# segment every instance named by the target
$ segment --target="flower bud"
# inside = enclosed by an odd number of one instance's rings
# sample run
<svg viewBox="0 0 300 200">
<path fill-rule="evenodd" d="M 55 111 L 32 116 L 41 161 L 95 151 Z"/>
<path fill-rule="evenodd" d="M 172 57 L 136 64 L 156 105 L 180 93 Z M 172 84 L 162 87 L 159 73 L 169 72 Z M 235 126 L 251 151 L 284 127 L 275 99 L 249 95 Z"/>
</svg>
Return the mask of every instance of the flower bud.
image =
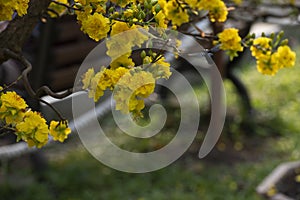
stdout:
<svg viewBox="0 0 300 200">
<path fill-rule="evenodd" d="M 158 2 L 158 0 L 151 0 L 151 5 L 153 6 L 157 4 Z"/>
<path fill-rule="evenodd" d="M 280 46 L 283 46 L 288 45 L 288 39 L 285 39 L 281 41 Z"/>
<path fill-rule="evenodd" d="M 138 18 L 140 19 L 144 19 L 146 16 L 146 14 L 142 11 L 140 11 Z"/>
<path fill-rule="evenodd" d="M 158 4 L 156 4 L 155 8 L 155 12 L 158 13 L 161 9 L 160 5 Z"/>
<path fill-rule="evenodd" d="M 129 26 L 132 26 L 134 24 L 133 19 L 129 19 L 129 23 L 128 21 Z"/>
<path fill-rule="evenodd" d="M 140 55 L 142 57 L 140 58 L 145 58 L 146 57 L 146 53 L 145 50 L 143 50 Z"/>
<path fill-rule="evenodd" d="M 113 13 L 115 9 L 113 8 L 115 7 L 110 7 L 108 11 L 109 13 Z"/>
</svg>

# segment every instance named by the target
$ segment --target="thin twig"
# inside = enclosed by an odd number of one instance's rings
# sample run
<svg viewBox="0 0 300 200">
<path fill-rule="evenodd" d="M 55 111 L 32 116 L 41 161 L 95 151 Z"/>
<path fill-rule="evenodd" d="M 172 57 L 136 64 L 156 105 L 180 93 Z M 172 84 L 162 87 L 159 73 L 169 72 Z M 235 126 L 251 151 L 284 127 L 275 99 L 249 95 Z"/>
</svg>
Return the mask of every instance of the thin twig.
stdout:
<svg viewBox="0 0 300 200">
<path fill-rule="evenodd" d="M 64 93 L 60 94 L 58 94 L 50 90 L 50 88 L 46 86 L 43 86 L 37 90 L 38 92 L 36 93 L 32 88 L 29 82 L 28 77 L 29 72 L 32 70 L 32 66 L 30 62 L 22 55 L 21 54 L 17 54 L 14 52 L 8 49 L 6 49 L 4 50 L 5 54 L 6 54 L 12 58 L 19 61 L 20 62 L 26 67 L 25 70 L 23 70 L 21 77 L 23 80 L 23 84 L 28 94 L 33 98 L 44 103 L 50 107 L 58 116 L 61 120 L 65 120 L 65 119 L 59 112 L 56 108 L 47 102 L 41 99 L 39 95 L 43 94 L 43 92 L 47 94 L 52 97 L 57 98 L 63 98 L 71 94 L 73 90 L 68 90 Z"/>
<path fill-rule="evenodd" d="M 150 22 L 143 22 L 135 21 L 129 22 L 129 20 L 122 19 L 118 18 L 111 18 L 111 19 L 116 21 L 128 23 L 132 23 L 136 25 L 144 26 L 146 24 Z M 110 18 L 110 16 L 106 14 L 103 14 L 104 17 Z"/>
<path fill-rule="evenodd" d="M 195 37 L 199 37 L 203 39 L 207 39 L 212 40 L 210 39 L 214 40 L 218 39 L 218 37 L 207 33 L 202 32 L 198 34 L 191 33 L 187 32 L 180 32 L 183 34 Z"/>
<path fill-rule="evenodd" d="M 73 93 L 73 89 L 71 88 L 62 93 L 56 93 L 51 90 L 48 86 L 44 86 L 40 87 L 36 92 L 36 96 L 38 97 L 40 97 L 44 94 L 46 94 L 54 98 L 58 99 L 62 99 L 72 94 Z"/>
<path fill-rule="evenodd" d="M 0 90 L 0 92 L 1 92 L 13 86 L 14 84 L 15 86 L 18 82 L 18 81 L 22 79 L 22 76 L 19 76 L 16 80 L 9 84 L 4 86 L 2 90 Z"/>
<path fill-rule="evenodd" d="M 58 5 L 64 6 L 65 7 L 70 10 L 83 11 L 83 9 L 81 8 L 77 8 L 73 7 L 73 5 L 70 6 L 66 4 L 56 1 L 51 1 L 54 3 Z"/>
<path fill-rule="evenodd" d="M 12 58 L 19 61 L 23 65 L 25 66 L 25 70 L 23 70 L 21 77 L 22 77 L 24 86 L 27 92 L 30 96 L 35 98 L 36 95 L 30 84 L 28 80 L 28 75 L 31 70 L 32 70 L 32 66 L 30 62 L 22 55 L 16 53 L 8 49 L 4 49 L 4 53 L 11 58 Z"/>
<path fill-rule="evenodd" d="M 58 13 L 54 10 L 50 8 L 47 8 L 47 11 L 53 13 L 56 17 L 60 17 L 59 13 Z"/>
</svg>

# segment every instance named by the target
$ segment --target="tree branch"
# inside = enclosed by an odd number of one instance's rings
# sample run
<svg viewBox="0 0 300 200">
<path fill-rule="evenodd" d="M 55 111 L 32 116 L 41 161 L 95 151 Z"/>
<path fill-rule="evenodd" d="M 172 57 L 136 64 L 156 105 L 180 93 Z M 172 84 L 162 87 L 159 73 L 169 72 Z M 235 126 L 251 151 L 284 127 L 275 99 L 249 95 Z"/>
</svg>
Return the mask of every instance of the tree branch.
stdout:
<svg viewBox="0 0 300 200">
<path fill-rule="evenodd" d="M 21 52 L 22 48 L 29 37 L 31 35 L 32 31 L 35 27 L 39 21 L 42 15 L 47 9 L 51 1 L 52 0 L 30 0 L 29 6 L 27 12 L 27 14 L 21 17 L 17 16 L 11 21 L 9 23 L 7 27 L 4 31 L 0 33 L 0 63 L 2 63 L 10 58 L 4 52 L 5 49 L 9 49 L 14 52 L 19 53 Z"/>
<path fill-rule="evenodd" d="M 56 108 L 49 103 L 41 99 L 39 95 L 45 93 L 55 98 L 63 98 L 71 94 L 73 90 L 68 90 L 65 92 L 61 94 L 58 94 L 53 92 L 46 86 L 44 86 L 38 89 L 37 93 L 33 90 L 28 80 L 28 75 L 31 70 L 32 70 L 32 66 L 31 64 L 23 55 L 19 54 L 16 53 L 8 49 L 4 49 L 4 54 L 10 58 L 14 59 L 18 61 L 27 68 L 24 69 L 26 70 L 23 70 L 21 77 L 23 81 L 23 84 L 28 94 L 33 98 L 38 100 L 47 105 L 58 115 L 61 120 L 65 120 L 65 119 Z"/>
</svg>

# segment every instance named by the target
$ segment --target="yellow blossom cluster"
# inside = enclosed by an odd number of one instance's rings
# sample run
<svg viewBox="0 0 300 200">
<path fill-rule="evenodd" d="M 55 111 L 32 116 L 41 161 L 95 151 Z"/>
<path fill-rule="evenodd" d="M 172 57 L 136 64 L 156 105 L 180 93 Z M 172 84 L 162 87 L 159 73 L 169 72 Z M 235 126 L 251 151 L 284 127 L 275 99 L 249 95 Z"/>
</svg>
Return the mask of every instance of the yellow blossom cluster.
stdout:
<svg viewBox="0 0 300 200">
<path fill-rule="evenodd" d="M 133 66 L 134 63 L 132 61 L 129 57 L 131 53 L 133 47 L 136 46 L 141 47 L 141 45 L 149 38 L 139 30 L 140 26 L 136 25 L 131 26 L 124 22 L 114 21 L 114 23 L 111 28 L 111 35 L 112 37 L 106 40 L 107 51 L 106 54 L 111 57 L 112 62 L 111 67 L 116 68 L 118 67 L 118 63 L 120 64 L 121 62 L 124 64 L 121 64 L 124 67 Z"/>
<path fill-rule="evenodd" d="M 92 15 L 89 15 L 86 20 L 82 21 L 82 24 L 81 29 L 83 32 L 88 34 L 90 38 L 95 39 L 93 40 L 98 41 L 106 37 L 108 32 L 110 29 L 110 23 L 109 19 L 105 17 L 102 14 L 96 13 Z"/>
<path fill-rule="evenodd" d="M 296 53 L 290 49 L 290 47 L 285 44 L 280 46 L 276 49 L 273 44 L 274 43 L 270 38 L 266 37 L 260 37 L 255 39 L 254 40 L 252 45 L 250 48 L 252 54 L 256 59 L 257 65 L 257 69 L 260 73 L 268 75 L 275 75 L 278 71 L 280 69 L 288 67 L 291 67 L 295 65 L 296 55 Z"/>
<path fill-rule="evenodd" d="M 16 133 L 18 137 L 17 141 L 21 139 L 27 142 L 29 147 L 31 147 L 35 146 L 39 148 L 40 148 L 45 145 L 48 141 L 48 127 L 46 123 L 46 121 L 39 113 L 31 111 L 27 111 L 29 112 L 26 112 L 22 121 L 16 124 L 16 128 L 17 132 Z"/>
<path fill-rule="evenodd" d="M 106 37 L 110 29 L 110 20 L 106 17 L 104 16 L 105 12 L 105 1 L 91 0 L 75 0 L 75 8 L 79 9 L 76 13 L 78 22 L 81 24 L 81 30 L 85 33 L 89 35 L 89 37 L 96 41 L 98 41 Z"/>
<path fill-rule="evenodd" d="M 200 0 L 200 3 L 199 1 L 198 6 L 200 10 L 207 10 L 209 13 L 209 17 L 212 22 L 222 22 L 226 21 L 228 13 L 228 10 L 225 3 L 221 0 Z"/>
<path fill-rule="evenodd" d="M 16 11 L 19 16 L 22 16 L 26 14 L 27 12 L 29 0 L 15 0 L 11 1 L 5 0 L 0 0 L 0 21 L 11 20 L 14 12 Z"/>
<path fill-rule="evenodd" d="M 110 69 L 102 67 L 102 68 L 99 72 L 95 73 L 93 68 L 88 69 L 88 70 L 83 76 L 82 83 L 83 81 L 83 89 L 88 89 L 89 91 L 89 97 L 94 99 L 95 102 L 98 101 L 101 96 L 103 96 L 105 90 L 108 89 L 112 90 L 121 77 L 129 71 L 129 69 L 123 67 L 119 67 L 115 69 Z"/>
<path fill-rule="evenodd" d="M 223 22 L 227 20 L 228 10 L 225 3 L 221 0 L 190 0 L 180 1 L 172 0 L 168 1 L 164 0 L 158 0 L 158 4 L 161 9 L 162 7 L 162 12 L 156 12 L 157 16 L 159 23 L 159 27 L 163 27 L 162 21 L 166 24 L 170 20 L 172 23 L 172 25 L 179 26 L 185 23 L 189 22 L 190 17 L 190 13 L 198 14 L 198 11 L 204 10 L 208 11 L 209 18 L 213 22 Z"/>
<path fill-rule="evenodd" d="M 228 55 L 229 55 L 231 60 L 235 57 L 238 56 L 237 52 L 242 51 L 243 51 L 243 47 L 241 43 L 242 40 L 241 39 L 238 33 L 238 30 L 234 28 L 230 28 L 226 29 L 219 34 L 218 35 L 220 45 L 220 49 L 225 50 Z"/>
<path fill-rule="evenodd" d="M 155 16 L 154 18 L 157 24 L 157 27 L 165 29 L 167 28 L 166 17 L 162 10 L 160 10 Z"/>
<path fill-rule="evenodd" d="M 126 73 L 120 80 L 117 84 L 114 91 L 114 99 L 116 102 L 116 110 L 120 110 L 122 113 L 127 114 L 130 112 L 138 116 L 142 116 L 141 110 L 145 107 L 144 103 L 143 98 L 147 98 L 148 96 L 154 92 L 155 84 L 155 80 L 150 72 L 144 71 L 138 67 L 131 71 L 131 73 Z"/>
<path fill-rule="evenodd" d="M 249 44 L 252 56 L 256 58 L 257 69 L 260 73 L 268 75 L 275 75 L 279 69 L 294 66 L 296 58 L 296 53 L 290 49 L 290 48 L 287 44 L 287 40 L 280 42 L 283 33 L 279 33 L 275 39 L 275 34 L 270 37 L 263 36 L 254 39 L 255 36 L 250 36 L 245 39 L 244 43 L 238 34 L 238 30 L 234 28 L 229 28 L 218 34 L 218 41 L 214 44 L 219 44 L 221 49 L 226 51 L 226 52 L 230 57 L 230 60 L 239 55 L 236 53 L 244 49 L 243 45 L 247 46 Z"/>
<path fill-rule="evenodd" d="M 186 9 L 179 4 L 178 1 L 174 0 L 169 0 L 171 1 L 168 1 L 164 10 L 165 10 L 166 17 L 170 20 L 171 20 L 173 25 L 179 26 L 184 23 L 187 23 L 189 20 L 189 16 Z"/>
<path fill-rule="evenodd" d="M 115 23 L 122 22 L 130 27 L 133 25 L 140 25 L 145 28 L 150 25 L 154 27 L 166 28 L 170 24 L 175 28 L 185 23 L 189 22 L 191 13 L 193 15 L 198 15 L 198 11 L 204 10 L 208 11 L 209 18 L 213 22 L 223 22 L 227 19 L 228 11 L 225 3 L 221 0 L 187 0 L 183 1 L 171 0 L 147 0 L 143 1 L 125 0 L 117 0 L 109 1 L 109 5 L 107 1 L 87 0 L 75 0 L 74 6 L 76 9 L 77 20 L 81 25 L 81 30 L 94 40 L 98 41 L 104 38 L 108 35 L 114 35 L 113 30 L 112 30 Z"/>
<path fill-rule="evenodd" d="M 67 121 L 51 121 L 49 130 L 51 135 L 55 141 L 64 142 L 65 138 L 66 140 L 68 136 L 71 132 L 70 128 L 68 128 L 68 124 Z"/>
<path fill-rule="evenodd" d="M 205 2 L 201 1 L 186 1 L 166 0 L 126 1 L 115 0 L 110 3 L 123 7 L 117 11 L 115 7 L 107 8 L 105 4 L 97 3 L 91 0 L 76 0 L 76 6 L 82 11 L 76 11 L 77 17 L 81 25 L 81 29 L 92 38 L 97 41 L 104 38 L 108 35 L 113 37 L 106 39 L 107 54 L 111 59 L 110 68 L 103 68 L 96 72 L 91 68 L 82 76 L 83 89 L 87 89 L 89 97 L 97 101 L 103 95 L 105 90 L 114 90 L 114 98 L 116 102 L 116 109 L 124 113 L 133 113 L 141 116 L 141 111 L 144 107 L 144 98 L 148 97 L 154 90 L 156 80 L 162 78 L 168 79 L 171 74 L 169 63 L 165 61 L 163 56 L 158 57 L 154 54 L 143 57 L 143 67 L 137 67 L 131 57 L 133 47 L 140 47 L 149 41 L 149 37 L 140 31 L 139 28 L 147 28 L 150 22 L 153 27 L 167 28 L 168 24 L 175 26 L 179 26 L 185 23 L 189 22 L 189 15 L 194 11 L 201 9 Z M 210 11 L 210 19 L 220 21 L 227 17 L 227 9 L 225 5 L 222 1 L 216 1 L 216 7 L 204 7 Z M 146 15 L 153 15 L 153 21 L 146 21 Z M 142 89 L 134 88 L 130 84 L 137 86 L 145 84 Z M 215 9 L 219 6 L 223 6 L 219 9 Z M 127 35 L 126 31 L 130 31 Z"/>
<path fill-rule="evenodd" d="M 8 124 L 21 122 L 24 116 L 24 112 L 27 107 L 27 105 L 23 98 L 22 98 L 14 92 L 8 92 L 4 94 L 1 94 L 0 105 L 1 105 L 0 110 L 0 119 L 3 119 Z"/>
<path fill-rule="evenodd" d="M 171 75 L 172 74 L 170 70 L 170 63 L 166 62 L 164 57 L 162 57 L 154 62 L 152 57 L 150 56 L 146 56 L 143 60 L 143 66 L 152 74 L 155 79 L 164 78 L 164 79 L 168 79 Z"/>
<path fill-rule="evenodd" d="M 154 91 L 156 80 L 162 78 L 168 79 L 171 74 L 170 69 L 170 64 L 164 60 L 164 57 L 162 57 L 153 62 L 156 55 L 154 52 L 151 57 L 146 55 L 143 59 L 143 65 L 140 67 L 132 67 L 128 68 L 121 66 L 114 68 L 106 68 L 102 67 L 100 71 L 96 73 L 93 68 L 88 69 L 86 73 L 82 76 L 83 89 L 88 89 L 89 97 L 94 99 L 95 102 L 98 101 L 101 96 L 103 96 L 105 90 L 114 90 L 114 99 L 116 102 L 116 110 L 119 110 L 123 113 L 127 114 L 130 112 L 137 116 L 142 116 L 141 111 L 144 107 L 144 98 L 147 98 Z"/>
<path fill-rule="evenodd" d="M 37 112 L 31 111 L 23 98 L 13 91 L 3 92 L 1 91 L 0 96 L 0 120 L 5 124 L 4 128 L 12 129 L 17 136 L 17 141 L 21 140 L 26 141 L 29 147 L 35 146 L 39 148 L 48 143 L 49 134 L 56 140 L 63 142 L 71 132 L 67 125 L 67 121 L 59 122 L 51 121 L 50 130 L 49 130 L 45 119 Z M 2 89 L 0 86 L 0 91 Z"/>
</svg>

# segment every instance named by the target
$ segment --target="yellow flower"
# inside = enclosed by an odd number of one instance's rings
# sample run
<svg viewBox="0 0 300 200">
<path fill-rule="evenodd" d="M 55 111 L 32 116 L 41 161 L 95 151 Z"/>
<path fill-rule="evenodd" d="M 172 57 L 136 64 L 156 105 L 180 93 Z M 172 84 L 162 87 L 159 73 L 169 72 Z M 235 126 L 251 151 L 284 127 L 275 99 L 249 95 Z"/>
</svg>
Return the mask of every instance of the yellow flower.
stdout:
<svg viewBox="0 0 300 200">
<path fill-rule="evenodd" d="M 126 54 L 125 54 L 113 60 L 112 61 L 110 65 L 112 69 L 116 69 L 120 67 L 132 68 L 135 64 L 132 60 L 133 59 L 129 58 L 130 54 L 128 53 Z"/>
<path fill-rule="evenodd" d="M 102 82 L 99 81 L 101 80 L 103 73 L 103 71 L 101 71 L 97 73 L 96 74 L 91 81 L 91 86 L 89 92 L 89 96 L 90 98 L 94 98 L 94 101 L 97 102 L 102 95 L 103 97 L 104 91 L 106 88 L 107 87 L 103 85 Z"/>
<path fill-rule="evenodd" d="M 144 107 L 144 102 L 142 98 L 147 98 L 154 91 L 155 85 L 155 80 L 150 72 L 142 71 L 141 67 L 140 68 L 133 69 L 128 73 L 124 74 L 115 87 L 114 98 L 116 102 L 116 110 L 120 110 L 122 113 L 126 114 L 130 112 L 134 114 L 142 116 L 141 111 Z"/>
<path fill-rule="evenodd" d="M 128 69 L 124 67 L 119 67 L 115 69 L 107 69 L 106 72 L 110 79 L 112 84 L 113 85 L 117 84 L 117 83 L 122 76 L 129 72 L 129 69 Z"/>
<path fill-rule="evenodd" d="M 15 10 L 19 16 L 23 16 L 23 15 L 27 14 L 27 12 L 29 0 L 21 0 L 7 1 L 9 0 L 3 1 L 4 0 L 0 1 L 0 21 L 11 20 L 13 14 Z"/>
<path fill-rule="evenodd" d="M 209 15 L 210 21 L 215 22 L 215 21 L 219 22 L 223 22 L 226 21 L 228 13 L 227 7 L 226 6 L 224 2 L 220 0 L 201 0 L 198 5 L 199 7 L 199 9 L 201 9 L 209 11 Z"/>
<path fill-rule="evenodd" d="M 121 45 L 125 45 L 130 47 L 130 48 L 136 45 L 139 46 L 147 40 L 148 38 L 146 35 L 139 31 L 140 26 L 135 25 L 129 26 L 127 23 L 123 22 L 115 21 L 113 25 L 112 24 L 111 36 L 115 36 L 111 38 L 111 41 L 114 42 L 120 43 Z M 130 32 L 125 32 L 128 31 Z M 119 34 L 121 35 L 116 35 Z"/>
<path fill-rule="evenodd" d="M 279 68 L 279 67 L 276 56 L 275 54 L 270 55 L 266 55 L 262 54 L 257 60 L 257 70 L 261 73 L 265 75 L 274 75 L 278 72 Z"/>
<path fill-rule="evenodd" d="M 115 21 L 113 25 L 112 24 L 111 36 L 124 32 L 130 30 L 130 26 L 127 23 L 123 22 Z"/>
<path fill-rule="evenodd" d="M 15 6 L 15 10 L 16 10 L 19 16 L 23 16 L 23 15 L 27 14 L 27 12 L 29 0 L 18 0 L 15 2 L 17 2 Z"/>
<path fill-rule="evenodd" d="M 97 102 L 102 95 L 103 97 L 104 92 L 107 88 L 112 90 L 121 77 L 129 71 L 130 70 L 124 67 L 119 67 L 115 69 L 111 69 L 105 68 L 103 67 L 101 71 L 100 71 L 94 75 L 90 76 L 90 75 L 86 75 L 82 81 L 88 82 L 90 84 L 84 83 L 87 87 L 84 87 L 89 90 L 89 96 L 90 98 L 94 98 L 94 101 Z M 92 74 L 93 70 L 89 69 L 87 73 L 90 72 L 90 74 Z M 92 77 L 90 78 L 85 78 L 87 77 Z"/>
<path fill-rule="evenodd" d="M 134 16 L 134 10 L 132 9 L 128 9 L 123 12 L 123 16 L 126 18 L 129 18 Z"/>
<path fill-rule="evenodd" d="M 116 103 L 116 110 L 120 110 L 122 113 L 127 114 L 130 112 L 129 103 L 130 98 L 132 95 L 132 91 L 129 89 L 125 87 L 121 87 L 121 85 L 117 85 L 117 86 L 114 93 L 113 97 Z M 124 78 L 123 76 L 122 80 Z"/>
<path fill-rule="evenodd" d="M 144 63 L 148 65 L 149 67 L 147 69 L 152 75 L 155 79 L 163 78 L 168 79 L 171 75 L 172 74 L 170 70 L 170 63 L 166 62 L 164 57 L 161 58 L 154 63 L 150 63 L 152 62 L 152 58 L 148 56 L 147 55 L 144 59 Z"/>
<path fill-rule="evenodd" d="M 22 121 L 24 114 L 24 112 L 27 107 L 27 105 L 24 99 L 14 92 L 8 92 L 6 93 L 1 95 L 1 99 L 0 97 L 1 102 L 0 113 L 0 119 L 5 119 L 6 123 L 9 124 L 16 123 Z"/>
<path fill-rule="evenodd" d="M 113 89 L 114 85 L 118 82 L 121 77 L 128 72 L 128 69 L 127 69 L 123 67 L 120 67 L 116 69 L 108 69 L 106 68 L 102 71 L 101 76 L 98 83 L 97 89 L 104 90 L 108 89 L 106 88 Z"/>
<path fill-rule="evenodd" d="M 226 50 L 229 55 L 231 59 L 236 56 L 238 56 L 237 53 L 239 51 L 243 51 L 243 48 L 241 44 L 241 39 L 238 33 L 238 30 L 234 28 L 230 28 L 226 29 L 218 35 L 219 39 L 219 41 L 221 44 L 220 49 L 225 50 Z"/>
<path fill-rule="evenodd" d="M 287 67 L 293 67 L 295 64 L 296 57 L 296 53 L 290 49 L 290 47 L 286 45 L 282 46 L 280 46 L 275 54 L 279 64 L 280 68 Z"/>
<path fill-rule="evenodd" d="M 27 142 L 29 147 L 35 146 L 39 148 L 40 148 L 45 145 L 48 141 L 48 135 L 49 131 L 47 126 L 46 121 L 38 112 L 29 111 L 25 113 L 24 120 L 21 122 L 17 123 L 16 127 L 17 131 L 16 134 L 18 138 L 16 139 L 19 140 L 21 139 Z"/>
<path fill-rule="evenodd" d="M 187 23 L 189 20 L 189 16 L 186 9 L 184 9 L 178 4 L 176 0 L 170 0 L 172 1 L 168 1 L 166 7 L 166 15 L 167 19 L 172 20 L 172 24 L 178 26 L 179 26 L 184 23 Z"/>
<path fill-rule="evenodd" d="M 272 47 L 270 43 L 271 43 L 271 39 L 266 37 L 261 37 L 254 39 L 253 44 L 250 48 L 252 55 L 253 56 L 258 59 L 262 56 L 266 55 L 270 55 L 272 50 Z"/>
<path fill-rule="evenodd" d="M 134 66 L 134 64 L 129 56 L 131 52 L 132 47 L 137 46 L 141 47 L 141 45 L 149 38 L 139 30 L 139 26 L 133 25 L 130 28 L 127 24 L 127 23 L 115 21 L 112 27 L 111 33 L 112 37 L 106 40 L 107 51 L 106 54 L 111 57 L 112 62 L 111 65 L 112 68 L 116 68 L 120 66 L 126 67 L 130 66 Z"/>
<path fill-rule="evenodd" d="M 229 28 L 227 29 L 226 29 L 218 35 L 221 43 L 221 47 L 219 47 L 223 50 L 229 50 L 242 51 L 243 49 L 243 47 L 241 45 L 241 39 L 239 35 L 238 34 L 238 30 L 234 28 Z"/>
<path fill-rule="evenodd" d="M 213 8 L 215 9 L 210 10 L 209 13 L 210 20 L 213 22 L 217 21 L 218 22 L 224 22 L 228 19 L 227 18 L 228 13 L 227 8 L 224 2 L 222 1 L 217 1 L 216 7 Z"/>
<path fill-rule="evenodd" d="M 82 23 L 82 22 L 88 19 L 88 18 L 91 14 L 93 10 L 92 6 L 90 5 L 86 5 L 82 8 L 83 7 L 78 7 L 82 10 L 78 11 L 75 11 L 76 15 L 77 15 L 77 19 L 80 23 L 81 25 Z"/>
<path fill-rule="evenodd" d="M 252 54 L 257 60 L 257 67 L 258 71 L 264 74 L 272 75 L 276 74 L 279 69 L 282 68 L 287 67 L 291 67 L 295 65 L 296 55 L 287 45 L 281 46 L 278 48 L 276 52 L 273 52 L 274 50 L 272 46 L 272 40 L 269 38 L 265 37 L 261 37 L 254 40 L 252 45 L 250 48 Z"/>
<path fill-rule="evenodd" d="M 160 7 L 164 10 L 166 9 L 166 7 L 167 1 L 165 0 L 158 0 L 158 3 Z"/>
<path fill-rule="evenodd" d="M 119 35 L 115 36 L 106 41 L 107 50 L 106 54 L 111 57 L 111 59 L 112 61 L 120 57 L 120 55 L 128 54 L 131 53 L 131 49 L 132 45 L 130 42 L 124 42 L 124 37 L 122 38 L 121 36 L 123 35 Z"/>
<path fill-rule="evenodd" d="M 11 20 L 12 18 L 12 16 L 14 12 L 14 10 L 12 6 L 9 1 L 5 2 L 1 1 L 0 4 L 0 21 Z"/>
<path fill-rule="evenodd" d="M 78 9 L 80 10 L 75 10 L 75 14 L 77 15 L 77 19 L 80 24 L 86 23 L 85 21 L 88 20 L 89 17 L 93 15 L 93 13 L 104 14 L 106 11 L 106 4 L 105 6 L 106 1 L 92 0 L 75 0 L 74 8 Z M 99 22 L 96 23 L 99 24 Z M 89 26 L 87 24 L 85 25 Z M 61 0 L 64 1 L 66 0 Z M 81 30 L 83 30 L 82 28 Z M 86 31 L 85 33 L 87 33 Z"/>
<path fill-rule="evenodd" d="M 51 121 L 50 126 L 50 134 L 56 142 L 57 141 L 64 142 L 65 138 L 66 140 L 68 136 L 71 132 L 71 130 L 68 126 L 68 125 L 67 121 L 59 121 L 61 122 L 55 121 Z"/>
<path fill-rule="evenodd" d="M 92 68 L 88 69 L 88 71 L 83 75 L 82 79 L 83 87 L 81 88 L 85 89 L 89 88 L 89 87 L 91 83 L 92 78 L 95 76 L 95 73 L 93 68 Z"/>
<path fill-rule="evenodd" d="M 133 35 L 131 36 L 132 40 L 131 38 L 132 41 L 131 41 L 133 45 L 131 46 L 136 46 L 141 47 L 141 46 L 145 41 L 149 40 L 149 37 L 141 31 L 140 32 L 139 28 L 142 28 L 138 26 L 135 26 L 133 29 L 133 26 L 131 32 L 130 30 L 130 35 Z M 142 27 L 144 29 L 146 29 L 146 27 Z"/>
<path fill-rule="evenodd" d="M 163 11 L 159 11 L 155 16 L 155 19 L 158 25 L 158 27 L 166 29 L 167 28 L 166 17 L 163 13 Z"/>
<path fill-rule="evenodd" d="M 155 84 L 155 80 L 153 77 L 151 73 L 145 71 L 141 71 L 133 74 L 131 81 L 128 86 L 133 92 L 134 90 L 134 95 L 137 96 L 145 98 L 147 97 L 154 92 Z"/>
<path fill-rule="evenodd" d="M 88 19 L 82 21 L 82 25 L 81 30 L 89 35 L 89 37 L 97 41 L 106 37 L 108 32 L 110 29 L 110 23 L 109 19 L 105 17 L 102 14 L 96 13 L 92 15 L 90 15 L 86 18 Z"/>
<path fill-rule="evenodd" d="M 129 109 L 133 114 L 137 115 L 142 116 L 141 110 L 145 107 L 144 101 L 142 99 L 138 99 L 134 96 L 131 96 L 130 100 L 129 98 Z"/>
</svg>

